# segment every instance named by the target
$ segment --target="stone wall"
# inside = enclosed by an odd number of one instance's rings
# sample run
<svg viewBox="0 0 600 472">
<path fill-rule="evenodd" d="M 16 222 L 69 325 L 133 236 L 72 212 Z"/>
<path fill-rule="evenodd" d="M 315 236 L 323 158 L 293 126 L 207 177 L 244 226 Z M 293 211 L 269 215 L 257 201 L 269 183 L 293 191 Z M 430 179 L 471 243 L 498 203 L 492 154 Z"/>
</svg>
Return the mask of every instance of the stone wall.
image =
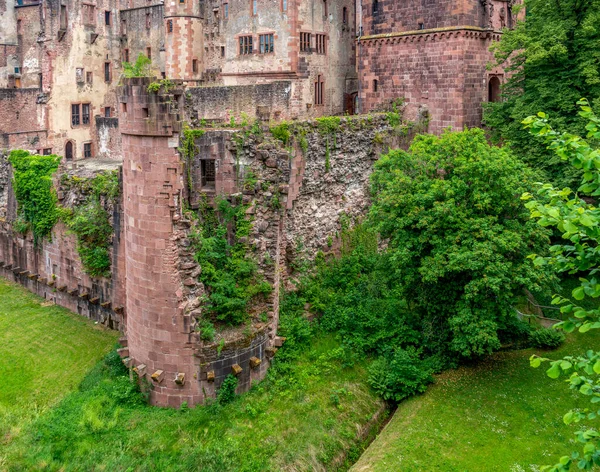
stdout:
<svg viewBox="0 0 600 472">
<path fill-rule="evenodd" d="M 121 134 L 119 128 L 119 123 L 118 118 L 108 118 L 97 116 L 95 118 L 97 136 L 95 137 L 98 144 L 97 157 L 122 160 L 121 139 Z"/>
<path fill-rule="evenodd" d="M 407 116 L 413 120 L 424 114 L 430 115 L 430 132 L 437 133 L 448 127 L 459 129 L 481 125 L 482 110 L 481 103 L 487 101 L 487 77 L 492 71 L 486 71 L 486 65 L 494 59 L 489 49 L 493 41 L 500 39 L 498 34 L 481 30 L 463 30 L 433 31 L 387 37 L 372 37 L 361 40 L 360 49 L 361 90 L 360 94 L 362 105 L 365 110 L 379 109 L 389 105 L 390 101 L 400 98 L 404 99 L 407 106 Z"/>
<path fill-rule="evenodd" d="M 290 119 L 293 112 L 291 108 L 292 82 L 288 81 L 280 81 L 265 84 L 234 86 L 212 86 L 187 88 L 186 116 L 189 122 L 198 124 L 199 119 L 213 120 L 228 123 L 231 117 L 236 118 L 239 123 L 243 112 L 251 119 L 258 118 L 266 120 L 275 119 Z"/>
<path fill-rule="evenodd" d="M 75 237 L 62 222 L 58 222 L 53 229 L 50 237 L 35 244 L 32 234 L 21 234 L 14 231 L 12 225 L 17 205 L 10 183 L 10 169 L 5 158 L 0 158 L 0 275 L 23 285 L 33 292 L 48 300 L 115 329 L 123 329 L 125 293 L 123 289 L 124 275 L 122 268 L 123 251 L 121 245 L 121 203 L 107 206 L 115 232 L 112 243 L 112 278 L 95 278 L 88 275 L 83 268 L 77 249 L 77 243 Z M 63 168 L 56 174 L 55 183 L 60 203 L 67 208 L 74 208 L 85 201 L 86 195 L 76 188 L 62 187 L 60 175 L 76 176 L 80 180 L 92 178 L 98 171 L 81 168 L 67 171 Z"/>
<path fill-rule="evenodd" d="M 43 119 L 44 113 L 42 106 L 38 104 L 40 91 L 36 88 L 29 88 L 25 89 L 0 89 L 0 134 L 0 148 L 15 148 L 20 147 L 30 150 L 36 150 L 45 147 L 45 140 L 46 132 L 43 126 Z M 15 123 L 19 124 L 17 129 Z"/>
</svg>

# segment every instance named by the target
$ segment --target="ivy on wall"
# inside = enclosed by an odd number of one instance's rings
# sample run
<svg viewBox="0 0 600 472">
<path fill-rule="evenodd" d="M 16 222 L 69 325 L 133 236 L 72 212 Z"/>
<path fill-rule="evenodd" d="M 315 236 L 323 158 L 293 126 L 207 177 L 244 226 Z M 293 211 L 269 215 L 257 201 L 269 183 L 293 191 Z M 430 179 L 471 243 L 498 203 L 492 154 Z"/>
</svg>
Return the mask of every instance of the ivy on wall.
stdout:
<svg viewBox="0 0 600 472">
<path fill-rule="evenodd" d="M 21 150 L 15 150 L 10 153 L 9 161 L 13 169 L 13 187 L 18 204 L 17 219 L 14 224 L 15 230 L 24 233 L 31 229 L 36 244 L 43 238 L 49 236 L 54 225 L 60 216 L 57 207 L 57 196 L 52 184 L 52 176 L 58 168 L 61 157 L 54 155 L 43 156 L 39 155 L 33 155 L 27 151 Z"/>
</svg>

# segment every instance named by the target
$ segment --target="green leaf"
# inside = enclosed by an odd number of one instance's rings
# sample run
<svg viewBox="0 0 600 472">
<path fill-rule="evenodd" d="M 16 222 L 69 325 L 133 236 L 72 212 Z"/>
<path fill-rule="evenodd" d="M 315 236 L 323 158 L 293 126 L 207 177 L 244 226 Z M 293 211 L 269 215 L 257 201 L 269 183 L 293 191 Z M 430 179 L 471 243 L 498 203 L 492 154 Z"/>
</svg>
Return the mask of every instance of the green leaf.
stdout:
<svg viewBox="0 0 600 472">
<path fill-rule="evenodd" d="M 553 379 L 557 379 L 560 375 L 560 369 L 559 364 L 560 363 L 556 362 L 546 371 L 547 376 Z"/>
<path fill-rule="evenodd" d="M 563 418 L 564 423 L 567 425 L 571 424 L 573 422 L 574 412 L 572 411 L 570 411 L 566 413 Z"/>
<path fill-rule="evenodd" d="M 584 288 L 580 286 L 580 287 L 575 288 L 572 292 L 572 296 L 577 300 L 583 300 L 583 299 L 585 296 Z"/>
<path fill-rule="evenodd" d="M 531 358 L 530 359 L 530 366 L 534 368 L 538 368 L 541 364 L 542 363 L 542 359 L 539 357 L 533 357 Z"/>
<path fill-rule="evenodd" d="M 595 373 L 600 375 L 600 359 L 598 359 L 595 363 L 593 367 L 593 369 Z"/>
<path fill-rule="evenodd" d="M 579 389 L 580 393 L 581 393 L 584 395 L 591 395 L 593 394 L 593 390 L 591 386 L 589 384 L 585 383 Z"/>
<path fill-rule="evenodd" d="M 565 371 L 571 368 L 572 366 L 571 362 L 564 360 L 560 363 L 561 370 Z"/>
</svg>

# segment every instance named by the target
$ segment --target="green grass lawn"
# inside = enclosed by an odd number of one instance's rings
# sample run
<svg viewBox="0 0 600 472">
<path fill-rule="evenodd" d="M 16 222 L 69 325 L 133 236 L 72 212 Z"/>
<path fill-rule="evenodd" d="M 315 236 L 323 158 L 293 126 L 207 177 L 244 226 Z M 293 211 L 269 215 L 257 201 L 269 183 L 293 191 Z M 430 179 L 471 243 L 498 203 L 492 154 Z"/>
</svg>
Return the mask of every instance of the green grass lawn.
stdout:
<svg viewBox="0 0 600 472">
<path fill-rule="evenodd" d="M 531 350 L 498 353 L 483 363 L 470 367 L 464 367 L 441 374 L 424 395 L 413 398 L 400 404 L 391 421 L 351 470 L 355 472 L 364 471 L 440 471 L 448 472 L 537 471 L 540 465 L 554 464 L 560 456 L 579 448 L 574 442 L 573 432 L 577 430 L 577 425 L 566 426 L 562 420 L 563 414 L 576 405 L 587 406 L 589 402 L 572 393 L 562 380 L 549 380 L 543 369 L 530 369 L 528 358 L 537 351 Z M 600 332 L 596 330 L 583 335 L 574 333 L 558 351 L 540 353 L 548 357 L 559 358 L 566 354 L 581 353 L 589 349 L 600 350 Z"/>
<path fill-rule="evenodd" d="M 40 415 L 77 387 L 86 374 L 114 345 L 118 337 L 116 332 L 107 330 L 82 317 L 56 306 L 42 306 L 43 300 L 19 286 L 0 278 L 0 450 L 31 421 Z"/>
<path fill-rule="evenodd" d="M 39 300 L 17 287 L 4 283 L 0 287 L 3 335 L 2 358 L 9 353 L 11 362 L 2 364 L 2 378 L 11 390 L 1 389 L 5 418 L 10 412 L 13 426 L 0 448 L 0 470 L 47 470 L 74 471 L 103 470 L 126 471 L 224 471 L 334 470 L 359 457 L 363 446 L 357 439 L 359 430 L 385 408 L 383 403 L 366 385 L 366 366 L 362 362 L 346 368 L 342 366 L 343 352 L 333 337 L 317 337 L 294 361 L 282 362 L 270 371 L 269 378 L 229 404 L 178 410 L 150 407 L 129 394 L 130 385 L 125 368 L 114 352 L 97 362 L 115 340 L 117 334 L 102 332 L 84 320 L 56 308 L 41 308 Z M 385 418 L 384 413 L 374 425 L 374 431 Z"/>
</svg>

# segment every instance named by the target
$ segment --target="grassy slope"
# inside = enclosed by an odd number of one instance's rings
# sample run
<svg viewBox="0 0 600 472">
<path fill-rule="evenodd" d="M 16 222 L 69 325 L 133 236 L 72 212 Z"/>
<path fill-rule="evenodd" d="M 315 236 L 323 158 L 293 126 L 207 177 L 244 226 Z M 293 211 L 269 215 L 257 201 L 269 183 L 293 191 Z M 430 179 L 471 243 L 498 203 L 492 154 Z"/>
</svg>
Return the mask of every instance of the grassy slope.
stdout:
<svg viewBox="0 0 600 472">
<path fill-rule="evenodd" d="M 162 409 L 116 401 L 112 395 L 120 389 L 114 365 L 101 362 L 90 368 L 113 342 L 116 336 L 96 329 L 87 322 L 56 307 L 42 308 L 39 300 L 16 286 L 0 283 L 0 325 L 5 339 L 0 348 L 2 388 L 3 422 L 9 414 L 13 427 L 0 446 L 0 470 L 133 470 L 206 471 L 326 470 L 332 470 L 341 453 L 348 452 L 352 461 L 362 452 L 355 439 L 358 432 L 384 405 L 366 386 L 366 370 L 364 364 L 342 369 L 339 343 L 331 338 L 320 338 L 304 351 L 300 360 L 285 365 L 286 373 L 261 384 L 229 405 L 180 410 Z M 52 407 L 42 412 L 35 405 Z M 123 367 L 117 359 L 116 368 Z"/>
<path fill-rule="evenodd" d="M 75 389 L 92 366 L 107 353 L 116 342 L 118 334 L 95 325 L 82 317 L 56 306 L 42 307 L 44 300 L 30 293 L 21 287 L 0 278 L 0 412 L 0 449 L 31 420 L 58 401 L 67 393 Z"/>
<path fill-rule="evenodd" d="M 563 414 L 575 405 L 587 406 L 586 402 L 572 393 L 562 381 L 553 381 L 546 376 L 543 370 L 530 368 L 528 359 L 535 350 L 498 353 L 493 358 L 473 367 L 465 367 L 442 374 L 425 394 L 402 403 L 390 422 L 361 458 L 351 471 L 478 471 L 536 471 L 540 465 L 553 464 L 557 458 L 573 450 L 573 431 L 577 431 L 577 425 L 565 426 L 562 420 Z M 589 348 L 600 350 L 600 332 L 595 331 L 583 335 L 574 333 L 558 351 L 541 353 L 553 358 L 584 351 Z"/>
</svg>

